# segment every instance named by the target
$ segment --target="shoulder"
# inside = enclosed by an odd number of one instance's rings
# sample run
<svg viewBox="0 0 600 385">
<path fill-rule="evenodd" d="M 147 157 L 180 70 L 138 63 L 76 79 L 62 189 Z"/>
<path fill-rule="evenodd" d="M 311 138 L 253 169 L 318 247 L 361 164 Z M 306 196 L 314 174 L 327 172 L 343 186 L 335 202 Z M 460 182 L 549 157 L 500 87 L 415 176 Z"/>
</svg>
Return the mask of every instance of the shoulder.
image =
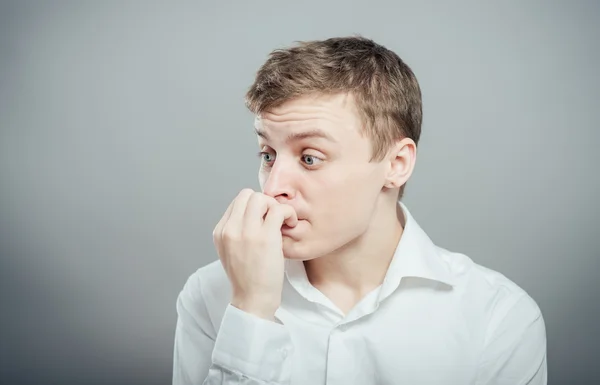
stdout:
<svg viewBox="0 0 600 385">
<path fill-rule="evenodd" d="M 480 312 L 484 312 L 488 322 L 488 328 L 493 329 L 509 315 L 519 318 L 525 323 L 542 319 L 541 311 L 537 303 L 526 290 L 502 273 L 477 263 L 465 254 L 454 252 L 438 247 L 439 253 L 455 280 L 457 294 L 467 303 L 477 306 Z"/>
<path fill-rule="evenodd" d="M 478 371 L 478 383 L 513 383 L 516 378 L 523 379 L 523 383 L 545 383 L 547 369 L 546 364 L 546 327 L 542 313 L 536 301 L 521 287 L 502 273 L 476 263 L 464 254 L 450 252 L 442 249 L 440 253 L 455 278 L 455 287 L 463 314 L 473 314 L 478 321 L 481 350 Z"/>
<path fill-rule="evenodd" d="M 180 319 L 194 325 L 199 325 L 208 332 L 212 330 L 215 334 L 217 329 L 218 330 L 226 308 L 230 301 L 231 293 L 231 288 L 226 274 L 220 261 L 218 260 L 199 268 L 188 277 L 184 285 L 177 298 L 177 312 Z"/>
</svg>

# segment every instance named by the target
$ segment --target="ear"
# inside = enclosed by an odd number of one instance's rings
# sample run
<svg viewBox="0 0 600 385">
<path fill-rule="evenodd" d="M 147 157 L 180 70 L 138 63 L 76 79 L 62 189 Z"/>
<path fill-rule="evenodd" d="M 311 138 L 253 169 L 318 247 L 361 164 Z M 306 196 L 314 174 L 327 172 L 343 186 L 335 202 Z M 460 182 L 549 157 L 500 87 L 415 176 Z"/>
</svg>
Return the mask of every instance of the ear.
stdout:
<svg viewBox="0 0 600 385">
<path fill-rule="evenodd" d="M 412 174 L 415 165 L 417 148 L 415 142 L 411 139 L 405 138 L 398 141 L 389 149 L 388 156 L 389 168 L 386 176 L 385 187 L 388 188 L 399 188 L 406 183 Z"/>
</svg>

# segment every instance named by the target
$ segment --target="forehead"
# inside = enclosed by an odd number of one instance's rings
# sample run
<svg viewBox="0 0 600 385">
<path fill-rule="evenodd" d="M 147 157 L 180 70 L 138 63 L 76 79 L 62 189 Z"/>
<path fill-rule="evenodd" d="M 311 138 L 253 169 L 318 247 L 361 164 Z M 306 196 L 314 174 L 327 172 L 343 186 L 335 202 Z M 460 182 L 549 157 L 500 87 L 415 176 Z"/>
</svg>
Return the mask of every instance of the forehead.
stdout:
<svg viewBox="0 0 600 385">
<path fill-rule="evenodd" d="M 275 134 L 279 131 L 284 131 L 310 129 L 321 129 L 333 136 L 343 135 L 353 131 L 357 134 L 360 130 L 360 120 L 352 96 L 348 94 L 336 94 L 334 95 L 325 95 L 305 96 L 293 99 L 259 114 L 255 118 L 255 128 L 260 131 Z"/>
</svg>

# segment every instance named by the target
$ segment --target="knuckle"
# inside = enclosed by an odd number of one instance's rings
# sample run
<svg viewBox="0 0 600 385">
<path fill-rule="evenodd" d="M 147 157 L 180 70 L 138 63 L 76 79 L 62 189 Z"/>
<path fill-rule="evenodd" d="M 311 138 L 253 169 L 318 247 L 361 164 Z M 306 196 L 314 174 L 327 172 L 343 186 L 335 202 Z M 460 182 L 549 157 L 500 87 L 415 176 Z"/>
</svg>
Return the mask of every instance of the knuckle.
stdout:
<svg viewBox="0 0 600 385">
<path fill-rule="evenodd" d="M 284 208 L 280 205 L 274 205 L 269 211 L 269 215 L 272 216 L 277 217 L 283 215 L 284 211 Z"/>
<path fill-rule="evenodd" d="M 264 200 L 268 202 L 276 205 L 280 203 L 273 197 L 268 195 L 264 195 L 263 193 Z"/>
<path fill-rule="evenodd" d="M 243 188 L 238 195 L 238 197 L 245 197 L 253 194 L 254 192 L 255 191 L 249 188 Z"/>
<path fill-rule="evenodd" d="M 249 204 L 255 204 L 261 201 L 262 200 L 261 193 L 256 192 L 252 192 L 252 193 L 249 198 Z"/>
<path fill-rule="evenodd" d="M 239 240 L 239 235 L 231 230 L 230 228 L 225 228 L 223 231 L 221 236 L 223 240 L 224 241 L 229 243 L 230 242 L 235 242 Z"/>
</svg>

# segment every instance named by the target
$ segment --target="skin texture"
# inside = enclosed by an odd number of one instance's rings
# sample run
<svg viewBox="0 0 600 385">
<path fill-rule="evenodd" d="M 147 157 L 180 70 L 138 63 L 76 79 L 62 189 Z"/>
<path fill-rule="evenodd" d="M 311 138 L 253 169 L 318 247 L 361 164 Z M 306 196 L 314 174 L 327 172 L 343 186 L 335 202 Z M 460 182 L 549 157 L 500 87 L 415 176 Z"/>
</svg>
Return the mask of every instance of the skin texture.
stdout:
<svg viewBox="0 0 600 385">
<path fill-rule="evenodd" d="M 363 296 L 380 285 L 402 233 L 402 217 L 397 205 L 398 189 L 410 178 L 416 159 L 416 145 L 411 139 L 405 138 L 394 143 L 383 161 L 370 161 L 372 150 L 370 138 L 363 133 L 362 123 L 350 94 L 304 96 L 291 100 L 256 117 L 255 123 L 261 160 L 259 179 L 262 192 L 245 191 L 232 202 L 234 215 L 225 214 L 214 233 L 216 245 L 233 287 L 233 305 L 270 320 L 280 303 L 283 278 L 283 258 L 303 260 L 311 283 L 345 312 L 349 311 Z M 278 210 L 268 225 L 261 223 L 266 223 L 272 210 Z"/>
</svg>

